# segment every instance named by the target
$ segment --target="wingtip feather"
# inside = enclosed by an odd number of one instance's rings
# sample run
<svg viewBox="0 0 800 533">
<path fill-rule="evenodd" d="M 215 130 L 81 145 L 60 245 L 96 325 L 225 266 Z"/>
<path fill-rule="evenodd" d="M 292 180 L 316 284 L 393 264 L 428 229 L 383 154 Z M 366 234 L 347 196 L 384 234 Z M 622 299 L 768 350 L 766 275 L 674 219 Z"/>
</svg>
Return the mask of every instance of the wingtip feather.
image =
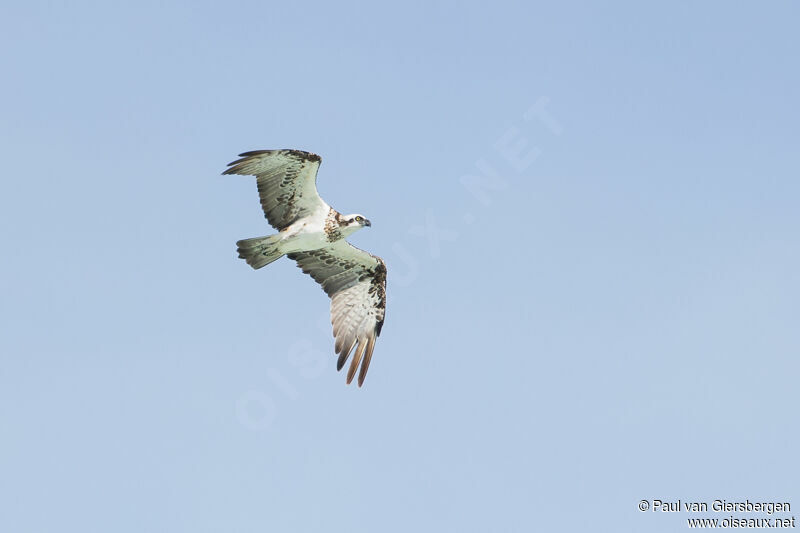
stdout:
<svg viewBox="0 0 800 533">
<path fill-rule="evenodd" d="M 367 343 L 362 339 L 361 339 L 355 351 L 348 371 L 346 384 L 350 385 L 355 375 L 358 368 L 360 362 L 367 346 Z"/>
<path fill-rule="evenodd" d="M 351 351 L 352 351 L 357 341 L 355 337 L 346 350 L 342 348 L 342 350 L 337 361 L 337 371 L 341 371 L 347 360 Z M 339 353 L 337 349 L 337 353 Z"/>
<path fill-rule="evenodd" d="M 375 337 L 370 335 L 368 342 L 363 361 L 359 374 L 358 382 L 358 386 L 361 387 L 364 381 L 370 364 L 372 355 L 375 345 Z"/>
</svg>

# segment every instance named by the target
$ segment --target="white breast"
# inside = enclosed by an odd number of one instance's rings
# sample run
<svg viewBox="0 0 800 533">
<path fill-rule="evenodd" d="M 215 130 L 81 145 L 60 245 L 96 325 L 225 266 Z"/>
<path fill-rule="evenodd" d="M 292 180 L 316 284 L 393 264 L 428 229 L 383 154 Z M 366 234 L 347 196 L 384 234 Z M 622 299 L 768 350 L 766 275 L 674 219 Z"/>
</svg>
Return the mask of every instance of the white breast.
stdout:
<svg viewBox="0 0 800 533">
<path fill-rule="evenodd" d="M 327 211 L 327 206 L 324 213 L 321 210 L 306 218 L 299 220 L 281 232 L 282 237 L 281 244 L 281 250 L 285 253 L 313 250 L 328 246 L 331 244 L 328 240 L 324 228 Z"/>
</svg>

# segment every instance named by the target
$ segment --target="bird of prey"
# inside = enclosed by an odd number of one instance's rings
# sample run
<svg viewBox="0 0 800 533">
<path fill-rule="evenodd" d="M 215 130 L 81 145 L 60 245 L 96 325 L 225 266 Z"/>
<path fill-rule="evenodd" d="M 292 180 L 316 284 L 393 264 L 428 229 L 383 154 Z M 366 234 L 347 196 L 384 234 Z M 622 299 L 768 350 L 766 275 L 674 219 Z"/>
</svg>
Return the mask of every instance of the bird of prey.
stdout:
<svg viewBox="0 0 800 533">
<path fill-rule="evenodd" d="M 335 352 L 338 356 L 337 370 L 341 370 L 352 352 L 353 356 L 347 375 L 347 384 L 351 383 L 360 364 L 358 386 L 362 386 L 369 367 L 375 344 L 383 326 L 386 303 L 386 267 L 383 260 L 351 245 L 345 239 L 358 230 L 372 224 L 361 214 L 343 215 L 329 206 L 319 195 L 316 188 L 316 177 L 321 161 L 320 156 L 301 150 L 280 149 L 245 152 L 222 173 L 256 176 L 260 201 L 267 220 L 279 233 L 237 241 L 239 255 L 254 269 L 259 269 L 285 255 L 316 281 L 331 299 L 331 319 L 335 341 Z"/>
</svg>

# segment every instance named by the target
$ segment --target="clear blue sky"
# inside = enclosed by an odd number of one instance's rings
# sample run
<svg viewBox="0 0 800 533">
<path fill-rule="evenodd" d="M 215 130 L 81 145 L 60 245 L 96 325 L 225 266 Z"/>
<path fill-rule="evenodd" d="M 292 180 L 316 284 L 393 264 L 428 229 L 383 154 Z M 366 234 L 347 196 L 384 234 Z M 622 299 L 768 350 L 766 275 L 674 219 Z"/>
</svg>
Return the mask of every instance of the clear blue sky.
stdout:
<svg viewBox="0 0 800 533">
<path fill-rule="evenodd" d="M 798 4 L 706 2 L 433 3 L 271 3 L 255 2 L 23 2 L 4 6 L 0 22 L 0 151 L 4 166 L 0 211 L 3 259 L 0 263 L 0 502 L 0 530 L 11 532 L 136 532 L 682 531 L 687 514 L 639 513 L 638 500 L 789 500 L 800 514 L 798 443 L 800 324 Z M 351 242 L 385 258 L 389 268 L 387 317 L 364 388 L 346 387 L 336 370 L 325 293 L 286 259 L 255 273 L 235 255 L 235 240 L 267 234 L 252 178 L 219 174 L 240 151 L 286 147 L 322 154 L 319 191 L 337 210 L 364 213 L 374 224 Z"/>
</svg>

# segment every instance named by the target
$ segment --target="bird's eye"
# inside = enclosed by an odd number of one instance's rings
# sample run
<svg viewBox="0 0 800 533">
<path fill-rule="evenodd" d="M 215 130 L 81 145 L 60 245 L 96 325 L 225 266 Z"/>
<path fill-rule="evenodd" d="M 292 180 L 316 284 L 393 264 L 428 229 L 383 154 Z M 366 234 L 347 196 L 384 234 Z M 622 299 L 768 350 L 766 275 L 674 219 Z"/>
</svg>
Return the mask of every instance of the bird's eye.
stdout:
<svg viewBox="0 0 800 533">
<path fill-rule="evenodd" d="M 359 222 L 363 221 L 363 217 L 359 216 L 356 216 L 355 219 L 358 223 Z"/>
</svg>

